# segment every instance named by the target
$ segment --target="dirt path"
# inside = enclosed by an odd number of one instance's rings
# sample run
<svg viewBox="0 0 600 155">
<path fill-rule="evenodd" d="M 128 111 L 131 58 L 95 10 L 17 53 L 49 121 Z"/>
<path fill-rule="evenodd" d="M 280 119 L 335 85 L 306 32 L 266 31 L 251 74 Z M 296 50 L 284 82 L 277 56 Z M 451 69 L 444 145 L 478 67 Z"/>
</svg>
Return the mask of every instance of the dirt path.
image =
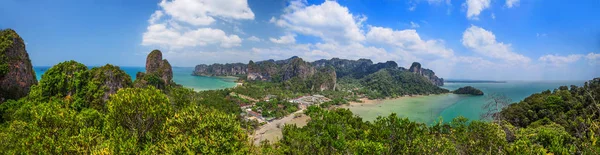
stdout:
<svg viewBox="0 0 600 155">
<path fill-rule="evenodd" d="M 255 131 L 253 135 L 254 139 L 253 138 L 254 142 L 255 145 L 259 145 L 261 141 L 265 140 L 269 140 L 271 142 L 279 140 L 282 136 L 282 129 L 284 126 L 284 124 L 295 124 L 299 126 L 303 126 L 306 125 L 306 121 L 308 120 L 308 116 L 302 115 L 301 117 L 295 118 L 296 114 L 303 114 L 303 110 L 299 110 L 282 118 L 277 120 L 273 120 L 273 121 L 262 126 L 257 130 Z"/>
</svg>

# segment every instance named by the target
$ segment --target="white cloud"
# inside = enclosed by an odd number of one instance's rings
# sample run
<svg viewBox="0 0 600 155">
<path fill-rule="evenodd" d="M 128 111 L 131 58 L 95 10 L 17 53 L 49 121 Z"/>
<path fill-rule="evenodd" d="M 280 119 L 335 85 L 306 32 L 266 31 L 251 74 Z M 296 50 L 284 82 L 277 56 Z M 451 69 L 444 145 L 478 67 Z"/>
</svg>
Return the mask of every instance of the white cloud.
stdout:
<svg viewBox="0 0 600 155">
<path fill-rule="evenodd" d="M 254 19 L 254 14 L 251 9 L 250 9 L 246 0 L 162 0 L 158 5 L 163 9 L 165 13 L 171 16 L 177 21 L 186 23 L 194 25 L 209 25 L 215 21 L 214 17 L 222 18 L 227 19 Z"/>
<path fill-rule="evenodd" d="M 275 23 L 279 26 L 286 28 L 294 32 L 306 35 L 317 36 L 327 42 L 350 42 L 361 41 L 365 39 L 360 27 L 362 27 L 362 22 L 366 20 L 365 16 L 358 15 L 356 16 L 350 13 L 347 7 L 342 6 L 334 1 L 326 1 L 319 5 L 313 5 L 307 6 L 306 1 L 292 1 L 286 9 L 285 13 L 278 19 L 272 18 L 269 22 Z"/>
<path fill-rule="evenodd" d="M 524 56 L 513 52 L 510 44 L 506 44 L 501 42 L 497 42 L 495 35 L 491 32 L 479 27 L 473 25 L 463 33 L 462 44 L 466 47 L 477 53 L 488 57 L 500 59 L 505 60 L 510 62 L 525 63 L 530 62 L 530 58 Z"/>
<path fill-rule="evenodd" d="M 591 65 L 600 64 L 600 53 L 590 53 L 585 56 L 585 57 L 588 61 L 590 64 Z"/>
<path fill-rule="evenodd" d="M 161 8 L 153 13 L 148 21 L 149 25 L 143 35 L 142 41 L 142 45 L 149 46 L 158 46 L 177 49 L 191 47 L 213 45 L 218 45 L 224 48 L 229 48 L 241 45 L 242 40 L 239 36 L 226 34 L 222 29 L 212 28 L 209 25 L 214 22 L 216 18 L 227 20 L 241 20 L 254 19 L 254 14 L 250 9 L 246 0 L 163 0 L 158 4 Z M 238 33 L 244 33 L 237 25 L 233 25 L 233 30 Z"/>
<path fill-rule="evenodd" d="M 442 57 L 446 58 L 454 55 L 453 50 L 446 48 L 441 40 L 422 40 L 416 30 L 412 29 L 397 31 L 390 28 L 378 27 L 370 26 L 370 29 L 366 36 L 368 42 L 374 43 L 385 44 L 393 46 L 393 48 L 407 52 L 412 54 L 424 56 L 431 56 Z"/>
<path fill-rule="evenodd" d="M 520 0 L 506 0 L 506 6 L 509 8 L 515 7 L 519 5 Z"/>
<path fill-rule="evenodd" d="M 583 57 L 583 55 L 577 54 L 576 54 L 565 56 L 554 55 L 550 54 L 551 55 L 545 55 L 539 58 L 538 60 L 548 65 L 555 66 L 561 66 L 578 61 L 579 59 Z"/>
<path fill-rule="evenodd" d="M 496 19 L 496 17 L 494 13 L 492 13 L 491 16 L 492 19 Z"/>
<path fill-rule="evenodd" d="M 259 38 L 255 36 L 250 36 L 252 37 L 248 37 L 246 40 L 258 42 L 262 40 L 262 39 Z"/>
<path fill-rule="evenodd" d="M 147 21 L 151 24 L 157 23 L 155 22 L 161 19 L 160 18 L 165 14 L 160 10 L 156 10 L 151 16 L 149 20 Z"/>
<path fill-rule="evenodd" d="M 410 24 L 412 29 L 413 28 L 419 28 L 420 26 L 420 25 L 411 21 Z"/>
<path fill-rule="evenodd" d="M 467 7 L 467 18 L 469 19 L 478 20 L 478 17 L 481 12 L 486 9 L 490 7 L 490 4 L 491 0 L 468 0 L 462 5 Z"/>
<path fill-rule="evenodd" d="M 187 31 L 180 31 L 172 27 L 168 26 L 168 24 L 153 24 L 148 27 L 146 32 L 143 34 L 143 38 L 142 45 L 154 45 L 165 46 L 173 48 L 191 47 L 198 46 L 204 46 L 210 44 L 215 44 L 220 43 L 220 47 L 225 47 L 227 48 L 235 46 L 240 46 L 242 40 L 236 35 L 226 35 L 223 31 L 219 29 L 205 28 L 200 28 L 195 30 Z"/>
<path fill-rule="evenodd" d="M 288 44 L 295 43 L 296 39 L 295 41 L 295 35 L 291 35 L 290 34 L 282 36 L 278 39 L 274 38 L 270 38 L 270 41 L 274 43 L 281 44 Z"/>
</svg>

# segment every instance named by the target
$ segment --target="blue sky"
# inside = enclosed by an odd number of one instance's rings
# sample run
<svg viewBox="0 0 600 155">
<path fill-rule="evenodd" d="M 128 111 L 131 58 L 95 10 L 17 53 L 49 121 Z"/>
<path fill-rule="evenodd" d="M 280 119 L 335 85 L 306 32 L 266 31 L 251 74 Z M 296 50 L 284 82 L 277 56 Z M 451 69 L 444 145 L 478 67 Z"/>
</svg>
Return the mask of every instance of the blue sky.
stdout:
<svg viewBox="0 0 600 155">
<path fill-rule="evenodd" d="M 555 0 L 353 0 L 326 1 L 320 0 L 158 0 L 6 0 L 0 7 L 0 28 L 13 28 L 25 39 L 30 56 L 35 66 L 49 66 L 67 60 L 74 60 L 93 66 L 109 63 L 124 66 L 144 66 L 146 54 L 153 49 L 160 49 L 173 66 L 194 66 L 198 64 L 245 62 L 250 60 L 283 59 L 296 55 L 310 61 L 319 59 L 336 57 L 349 59 L 368 58 L 378 62 L 392 60 L 405 67 L 415 61 L 421 62 L 424 67 L 433 69 L 439 76 L 446 78 L 506 80 L 585 80 L 600 76 L 600 9 L 600 0 L 586 0 L 570 2 Z"/>
</svg>

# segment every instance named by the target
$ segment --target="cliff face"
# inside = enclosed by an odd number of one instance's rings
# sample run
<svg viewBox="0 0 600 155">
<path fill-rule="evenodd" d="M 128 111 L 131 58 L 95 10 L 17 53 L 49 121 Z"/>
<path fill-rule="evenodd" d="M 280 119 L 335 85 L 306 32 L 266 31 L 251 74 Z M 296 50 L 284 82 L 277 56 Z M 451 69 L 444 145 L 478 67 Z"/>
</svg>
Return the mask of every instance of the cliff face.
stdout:
<svg viewBox="0 0 600 155">
<path fill-rule="evenodd" d="M 438 78 L 433 71 L 428 69 L 422 68 L 420 63 L 416 62 L 413 62 L 413 63 L 409 69 L 409 71 L 419 75 L 421 75 L 425 77 L 434 84 L 438 86 L 443 86 L 444 84 L 444 79 L 442 78 Z"/>
<path fill-rule="evenodd" d="M 294 58 L 288 63 L 283 66 L 282 71 L 283 78 L 282 80 L 284 81 L 297 77 L 302 80 L 306 80 L 311 77 L 315 74 L 315 68 L 309 63 L 304 61 L 300 58 Z"/>
<path fill-rule="evenodd" d="M 152 85 L 160 89 L 166 88 L 166 86 L 176 84 L 172 81 L 173 75 L 172 67 L 167 60 L 162 58 L 162 52 L 158 50 L 154 50 L 147 56 L 146 65 L 146 72 L 144 73 L 138 72 L 136 75 L 136 81 L 134 82 L 134 86 L 139 87 L 143 87 L 147 85 Z"/>
<path fill-rule="evenodd" d="M 272 76 L 278 76 L 279 68 L 280 68 L 275 62 L 275 61 L 270 60 L 272 61 L 263 61 L 255 63 L 251 60 L 248 65 L 247 80 L 251 80 L 252 81 L 256 80 L 265 81 L 270 81 L 272 78 Z"/>
<path fill-rule="evenodd" d="M 379 63 L 375 64 L 369 59 L 350 60 L 344 59 L 335 58 L 327 60 L 324 59 L 315 61 L 315 62 L 311 63 L 318 68 L 329 66 L 334 66 L 338 78 L 347 77 L 345 76 L 350 76 L 354 78 L 361 78 L 368 75 L 376 72 L 382 69 L 388 68 L 393 69 L 398 68 L 398 64 L 393 61 L 388 61 L 384 63 Z"/>
<path fill-rule="evenodd" d="M 298 82 L 309 85 L 307 86 L 315 90 L 331 90 L 335 89 L 336 85 L 336 72 L 333 67 L 329 68 L 325 68 L 317 69 L 310 63 L 305 61 L 298 57 L 295 56 L 288 59 L 275 61 L 273 60 L 269 60 L 257 62 L 250 61 L 248 65 L 247 80 L 254 81 L 252 80 L 271 81 L 289 81 Z"/>
<path fill-rule="evenodd" d="M 314 79 L 315 86 L 313 86 L 313 88 L 317 87 L 316 88 L 321 91 L 326 90 L 335 90 L 337 85 L 337 77 L 335 69 L 331 66 L 327 67 L 325 67 L 318 70 L 313 79 Z"/>
<path fill-rule="evenodd" d="M 206 64 L 197 65 L 194 70 L 193 75 L 204 76 L 230 76 L 243 75 L 247 74 L 248 70 L 248 66 L 246 64 L 240 63 L 233 63 L 231 64 L 220 64 L 204 65 Z"/>
<path fill-rule="evenodd" d="M 373 63 L 371 60 L 367 59 L 351 60 L 335 58 L 333 58 L 329 60 L 324 59 L 318 60 L 312 63 L 315 67 L 320 68 L 322 68 L 328 66 L 333 66 L 335 69 L 337 77 L 339 78 L 347 76 L 357 72 L 367 72 L 369 66 L 373 65 Z"/>
<path fill-rule="evenodd" d="M 0 103 L 1 103 L 9 99 L 18 99 L 27 95 L 30 90 L 30 86 L 37 84 L 37 80 L 23 40 L 14 30 L 10 29 L 0 30 Z"/>
<path fill-rule="evenodd" d="M 168 60 L 162 58 L 162 52 L 158 50 L 154 50 L 147 56 L 146 65 L 146 74 L 154 74 L 160 77 L 165 84 L 167 84 L 171 83 L 173 75 L 172 68 Z"/>
</svg>

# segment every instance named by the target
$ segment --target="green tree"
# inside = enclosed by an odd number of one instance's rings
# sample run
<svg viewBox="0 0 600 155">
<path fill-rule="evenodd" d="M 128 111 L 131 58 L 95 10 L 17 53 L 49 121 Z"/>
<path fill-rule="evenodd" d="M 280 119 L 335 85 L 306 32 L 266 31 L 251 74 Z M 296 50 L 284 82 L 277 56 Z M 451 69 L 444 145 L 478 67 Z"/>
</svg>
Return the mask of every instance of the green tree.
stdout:
<svg viewBox="0 0 600 155">
<path fill-rule="evenodd" d="M 127 88 L 119 90 L 116 94 L 112 95 L 107 105 L 107 110 L 108 108 L 106 123 L 108 136 L 113 140 L 111 146 L 114 152 L 132 151 L 138 148 L 130 148 L 136 146 L 141 148 L 144 144 L 158 141 L 160 137 L 159 132 L 162 125 L 167 118 L 171 107 L 168 98 L 160 90 L 151 86 L 146 88 Z M 120 143 L 128 144 L 126 145 L 120 145 Z"/>
<path fill-rule="evenodd" d="M 240 122 L 236 121 L 236 116 L 211 109 L 209 109 L 199 106 L 191 106 L 177 112 L 170 118 L 168 118 L 162 128 L 161 135 L 165 136 L 162 140 L 155 145 L 149 150 L 153 154 L 157 153 L 162 154 L 244 154 L 249 153 L 250 149 L 249 139 L 247 134 L 240 126 Z"/>
</svg>

